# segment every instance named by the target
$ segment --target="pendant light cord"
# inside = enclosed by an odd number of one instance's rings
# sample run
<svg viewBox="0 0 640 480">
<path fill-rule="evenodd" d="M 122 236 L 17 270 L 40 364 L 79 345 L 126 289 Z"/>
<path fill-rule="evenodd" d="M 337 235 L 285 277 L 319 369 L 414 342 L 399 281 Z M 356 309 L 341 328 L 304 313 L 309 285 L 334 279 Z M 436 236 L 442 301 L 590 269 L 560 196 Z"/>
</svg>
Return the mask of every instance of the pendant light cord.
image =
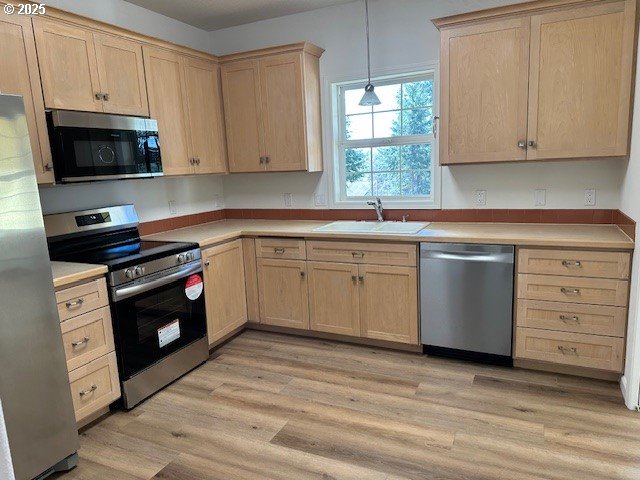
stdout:
<svg viewBox="0 0 640 480">
<path fill-rule="evenodd" d="M 370 57 L 370 53 L 369 30 L 369 19 L 368 4 L 368 0 L 365 0 L 365 6 L 366 26 L 366 30 L 367 52 L 367 58 L 368 80 L 368 84 L 371 84 L 371 78 Z"/>
</svg>

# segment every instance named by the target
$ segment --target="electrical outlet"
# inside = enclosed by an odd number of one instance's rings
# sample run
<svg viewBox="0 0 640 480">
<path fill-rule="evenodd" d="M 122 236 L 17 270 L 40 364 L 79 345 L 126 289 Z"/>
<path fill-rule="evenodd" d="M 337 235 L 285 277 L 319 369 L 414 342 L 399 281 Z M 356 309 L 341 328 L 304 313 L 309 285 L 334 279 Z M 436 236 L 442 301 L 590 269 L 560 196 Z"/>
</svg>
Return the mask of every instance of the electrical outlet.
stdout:
<svg viewBox="0 0 640 480">
<path fill-rule="evenodd" d="M 596 189 L 585 189 L 584 194 L 584 205 L 587 206 L 595 206 L 596 204 Z"/>
<path fill-rule="evenodd" d="M 476 190 L 475 193 L 475 205 L 478 206 L 485 206 L 486 204 L 486 194 L 487 194 L 486 190 Z"/>
<path fill-rule="evenodd" d="M 544 189 L 536 189 L 534 192 L 534 200 L 535 206 L 545 206 L 546 204 L 546 190 Z"/>
<path fill-rule="evenodd" d="M 177 205 L 175 200 L 171 200 L 168 202 L 170 214 L 173 215 L 177 215 Z"/>
<path fill-rule="evenodd" d="M 284 206 L 291 209 L 293 201 L 293 197 L 291 193 L 284 193 L 283 197 L 284 201 Z"/>
<path fill-rule="evenodd" d="M 327 205 L 326 196 L 324 193 L 316 193 L 314 196 L 314 202 L 315 206 L 325 206 Z"/>
</svg>

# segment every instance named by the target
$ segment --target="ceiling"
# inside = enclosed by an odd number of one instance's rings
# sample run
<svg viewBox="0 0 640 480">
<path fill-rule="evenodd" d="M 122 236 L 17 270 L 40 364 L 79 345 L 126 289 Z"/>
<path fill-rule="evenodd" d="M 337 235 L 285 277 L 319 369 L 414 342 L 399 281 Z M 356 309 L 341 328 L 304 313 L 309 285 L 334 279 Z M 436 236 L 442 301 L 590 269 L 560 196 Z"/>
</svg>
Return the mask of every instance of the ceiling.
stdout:
<svg viewBox="0 0 640 480">
<path fill-rule="evenodd" d="M 202 29 L 209 31 L 250 23 L 261 20 L 283 16 L 317 9 L 333 5 L 349 3 L 355 0 L 125 0 L 128 2 Z"/>
</svg>

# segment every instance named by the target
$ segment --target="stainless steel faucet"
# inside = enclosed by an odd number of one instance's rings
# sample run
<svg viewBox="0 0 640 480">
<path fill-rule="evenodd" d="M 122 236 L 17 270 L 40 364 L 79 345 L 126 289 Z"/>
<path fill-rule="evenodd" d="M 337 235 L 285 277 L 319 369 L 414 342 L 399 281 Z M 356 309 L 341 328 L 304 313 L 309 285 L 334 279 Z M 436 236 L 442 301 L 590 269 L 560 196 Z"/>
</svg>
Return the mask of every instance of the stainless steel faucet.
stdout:
<svg viewBox="0 0 640 480">
<path fill-rule="evenodd" d="M 370 201 L 366 203 L 370 206 L 373 206 L 376 212 L 378 222 L 383 222 L 384 218 L 383 213 L 384 211 L 380 197 L 376 197 L 376 201 Z"/>
</svg>

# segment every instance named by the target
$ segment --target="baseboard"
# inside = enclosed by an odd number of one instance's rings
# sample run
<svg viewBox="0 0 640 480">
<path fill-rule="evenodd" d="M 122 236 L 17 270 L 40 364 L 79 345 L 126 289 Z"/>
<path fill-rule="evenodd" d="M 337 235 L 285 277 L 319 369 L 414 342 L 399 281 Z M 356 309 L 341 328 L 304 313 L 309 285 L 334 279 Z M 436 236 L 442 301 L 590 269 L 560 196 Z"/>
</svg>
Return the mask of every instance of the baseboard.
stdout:
<svg viewBox="0 0 640 480">
<path fill-rule="evenodd" d="M 422 345 L 413 345 L 387 341 L 358 337 L 354 337 L 310 330 L 303 330 L 287 327 L 282 327 L 262 324 L 253 322 L 249 322 L 246 327 L 249 329 L 305 337 L 336 341 L 353 344 L 370 346 L 414 353 L 422 353 Z"/>
</svg>

